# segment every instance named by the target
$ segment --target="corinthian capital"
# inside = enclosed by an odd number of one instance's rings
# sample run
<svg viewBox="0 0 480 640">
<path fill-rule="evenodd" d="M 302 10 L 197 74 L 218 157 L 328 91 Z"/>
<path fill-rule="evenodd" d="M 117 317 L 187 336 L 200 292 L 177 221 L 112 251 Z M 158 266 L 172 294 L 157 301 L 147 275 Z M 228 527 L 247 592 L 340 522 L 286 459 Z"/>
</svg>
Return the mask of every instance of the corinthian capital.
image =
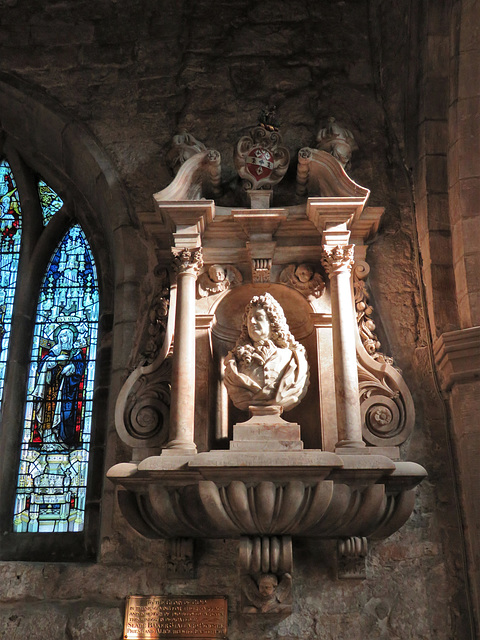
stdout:
<svg viewBox="0 0 480 640">
<path fill-rule="evenodd" d="M 189 249 L 185 248 L 172 248 L 173 260 L 173 267 L 178 274 L 187 273 L 192 274 L 197 277 L 203 265 L 202 249 L 200 248 Z"/>
<path fill-rule="evenodd" d="M 354 262 L 354 245 L 340 245 L 332 246 L 324 245 L 323 248 L 322 263 L 329 277 L 338 273 L 347 271 L 351 272 Z"/>
</svg>

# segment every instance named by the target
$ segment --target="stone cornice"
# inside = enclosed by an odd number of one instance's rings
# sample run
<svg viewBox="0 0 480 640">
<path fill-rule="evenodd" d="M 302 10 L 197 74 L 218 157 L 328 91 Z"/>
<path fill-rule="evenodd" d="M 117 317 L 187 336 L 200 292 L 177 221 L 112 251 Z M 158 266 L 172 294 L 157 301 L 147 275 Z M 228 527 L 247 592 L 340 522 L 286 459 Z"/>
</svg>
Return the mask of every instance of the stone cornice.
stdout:
<svg viewBox="0 0 480 640">
<path fill-rule="evenodd" d="M 441 382 L 443 390 L 449 390 L 453 384 L 460 382 L 466 382 L 480 378 L 480 327 L 474 327 L 470 328 L 443 333 L 437 340 L 434 345 L 434 349 L 435 361 L 441 378 Z"/>
</svg>

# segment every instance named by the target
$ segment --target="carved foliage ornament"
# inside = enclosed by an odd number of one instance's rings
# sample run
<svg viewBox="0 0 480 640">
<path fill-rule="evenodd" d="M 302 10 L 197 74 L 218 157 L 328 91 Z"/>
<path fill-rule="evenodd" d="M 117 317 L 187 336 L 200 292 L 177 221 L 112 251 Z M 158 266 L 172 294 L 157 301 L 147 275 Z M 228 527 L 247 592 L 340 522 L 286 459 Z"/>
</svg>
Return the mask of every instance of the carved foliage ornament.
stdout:
<svg viewBox="0 0 480 640">
<path fill-rule="evenodd" d="M 344 245 L 328 246 L 324 245 L 322 257 L 321 261 L 329 277 L 337 273 L 347 271 L 351 271 L 354 263 L 354 245 Z"/>
<path fill-rule="evenodd" d="M 208 270 L 201 274 L 198 279 L 198 296 L 205 297 L 223 292 L 227 290 L 232 286 L 239 284 L 243 281 L 243 277 L 237 268 L 230 264 L 224 265 L 214 264 L 209 267 Z"/>
<path fill-rule="evenodd" d="M 225 376 L 224 381 L 229 395 L 234 405 L 243 410 L 251 406 L 262 406 L 281 405 L 285 411 L 299 404 L 307 391 L 309 379 L 309 370 L 304 347 L 297 342 L 289 330 L 283 310 L 279 304 L 269 293 L 258 296 L 254 296 L 245 309 L 241 333 L 233 350 L 228 353 L 225 362 Z"/>
<path fill-rule="evenodd" d="M 234 160 L 236 169 L 243 182 L 244 189 L 270 189 L 282 179 L 288 168 L 290 157 L 288 149 L 282 145 L 282 136 L 276 131 L 270 131 L 259 125 L 250 131 L 250 135 L 242 137 L 237 144 L 234 155 Z"/>
<path fill-rule="evenodd" d="M 319 299 L 325 287 L 324 281 L 321 275 L 315 271 L 311 265 L 304 263 L 298 265 L 290 264 L 280 273 L 280 282 L 294 288 L 306 297 L 311 295 Z"/>
<path fill-rule="evenodd" d="M 376 360 L 390 364 L 393 364 L 393 359 L 379 352 L 381 344 L 375 333 L 375 324 L 370 316 L 373 314 L 373 308 L 369 303 L 369 295 L 367 289 L 365 280 L 370 270 L 369 265 L 363 261 L 356 261 L 353 275 L 354 297 L 358 330 L 363 346 L 369 355 Z"/>
<path fill-rule="evenodd" d="M 397 446 L 403 443 L 411 434 L 415 420 L 415 414 L 413 402 L 410 392 L 399 370 L 393 366 L 393 359 L 384 355 L 378 351 L 380 344 L 374 332 L 375 326 L 370 317 L 373 312 L 364 280 L 371 269 L 365 261 L 356 261 L 354 272 L 354 293 L 359 341 L 357 345 L 357 365 L 359 385 L 360 405 L 363 427 L 363 438 L 370 444 L 376 446 Z"/>
<path fill-rule="evenodd" d="M 200 248 L 191 249 L 181 248 L 172 248 L 173 260 L 173 265 L 174 269 L 178 274 L 187 273 L 194 275 L 196 277 L 199 273 L 203 265 L 202 249 Z"/>
<path fill-rule="evenodd" d="M 151 364 L 156 357 L 162 345 L 166 331 L 170 299 L 170 291 L 167 272 L 164 269 L 159 275 L 157 287 L 148 314 L 148 337 L 144 348 L 142 352 L 142 357 L 147 364 Z"/>
</svg>

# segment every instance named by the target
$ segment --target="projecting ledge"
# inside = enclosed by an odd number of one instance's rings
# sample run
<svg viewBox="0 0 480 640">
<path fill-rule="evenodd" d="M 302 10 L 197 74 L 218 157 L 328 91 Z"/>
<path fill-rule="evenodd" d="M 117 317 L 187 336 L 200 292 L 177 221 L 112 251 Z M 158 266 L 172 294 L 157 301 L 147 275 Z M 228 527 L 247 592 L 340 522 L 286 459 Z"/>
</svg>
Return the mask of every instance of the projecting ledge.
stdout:
<svg viewBox="0 0 480 640">
<path fill-rule="evenodd" d="M 148 537 L 170 538 L 179 537 L 236 538 L 246 535 L 289 535 L 331 538 L 357 536 L 382 538 L 397 530 L 410 516 L 414 503 L 412 490 L 426 475 L 425 469 L 413 463 L 394 462 L 383 456 L 341 456 L 328 452 L 308 450 L 270 453 L 215 451 L 189 456 L 168 457 L 157 456 L 149 458 L 138 464 L 136 473 L 131 463 L 118 465 L 109 470 L 108 477 L 119 486 L 119 503 L 125 517 L 136 530 Z"/>
</svg>

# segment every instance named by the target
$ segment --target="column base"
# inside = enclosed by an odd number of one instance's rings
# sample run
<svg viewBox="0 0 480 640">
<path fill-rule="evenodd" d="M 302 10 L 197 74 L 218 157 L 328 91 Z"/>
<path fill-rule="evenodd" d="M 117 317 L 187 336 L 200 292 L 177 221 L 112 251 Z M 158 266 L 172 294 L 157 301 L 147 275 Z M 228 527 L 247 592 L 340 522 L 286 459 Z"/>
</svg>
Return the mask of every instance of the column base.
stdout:
<svg viewBox="0 0 480 640">
<path fill-rule="evenodd" d="M 195 443 L 180 441 L 182 440 L 172 440 L 164 447 L 161 453 L 162 456 L 187 455 L 193 455 L 197 454 L 197 448 Z"/>
<path fill-rule="evenodd" d="M 335 450 L 340 449 L 348 449 L 353 448 L 355 449 L 362 448 L 362 449 L 366 447 L 366 444 L 362 440 L 344 439 L 336 443 L 335 448 Z"/>
</svg>

